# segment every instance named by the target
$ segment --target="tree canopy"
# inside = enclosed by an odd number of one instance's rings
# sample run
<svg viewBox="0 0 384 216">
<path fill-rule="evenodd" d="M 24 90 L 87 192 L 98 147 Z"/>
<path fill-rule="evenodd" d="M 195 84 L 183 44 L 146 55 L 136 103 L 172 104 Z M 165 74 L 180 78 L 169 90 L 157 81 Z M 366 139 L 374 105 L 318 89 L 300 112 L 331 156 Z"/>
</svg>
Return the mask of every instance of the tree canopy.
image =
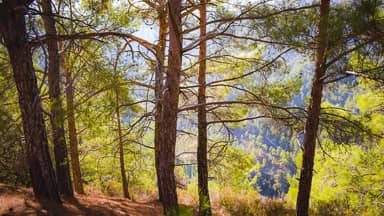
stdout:
<svg viewBox="0 0 384 216">
<path fill-rule="evenodd" d="M 0 0 L 0 183 L 32 188 L 39 201 L 48 201 L 60 206 L 68 200 L 97 193 L 139 202 L 160 200 L 163 215 L 382 215 L 384 202 L 384 156 L 384 105 L 383 101 L 384 67 L 384 1 L 378 0 L 335 1 L 266 0 L 236 1 L 130 0 L 126 1 L 110 0 L 59 0 Z"/>
</svg>

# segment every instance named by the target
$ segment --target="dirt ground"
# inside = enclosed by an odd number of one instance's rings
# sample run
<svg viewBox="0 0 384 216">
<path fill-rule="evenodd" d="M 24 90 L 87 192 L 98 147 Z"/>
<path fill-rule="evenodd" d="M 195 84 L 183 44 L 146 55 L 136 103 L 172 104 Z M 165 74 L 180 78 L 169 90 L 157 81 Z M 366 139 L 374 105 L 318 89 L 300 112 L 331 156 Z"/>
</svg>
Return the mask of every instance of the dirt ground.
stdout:
<svg viewBox="0 0 384 216">
<path fill-rule="evenodd" d="M 136 202 L 117 197 L 110 197 L 98 194 L 76 195 L 75 198 L 65 199 L 62 207 L 52 204 L 37 201 L 34 197 L 31 189 L 16 187 L 0 184 L 0 216 L 27 215 L 36 215 L 40 216 L 51 215 L 58 216 L 79 215 L 85 215 L 96 216 L 100 215 L 117 216 L 152 216 L 161 215 L 162 211 L 161 203 L 155 201 L 142 203 L 140 202 Z"/>
</svg>

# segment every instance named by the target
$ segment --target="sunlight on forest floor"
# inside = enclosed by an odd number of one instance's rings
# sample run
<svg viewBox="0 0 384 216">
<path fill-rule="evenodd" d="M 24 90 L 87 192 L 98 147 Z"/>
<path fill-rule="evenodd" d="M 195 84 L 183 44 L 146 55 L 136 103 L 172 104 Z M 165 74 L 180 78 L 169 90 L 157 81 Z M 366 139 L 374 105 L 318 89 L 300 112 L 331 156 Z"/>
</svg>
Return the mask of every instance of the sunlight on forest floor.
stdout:
<svg viewBox="0 0 384 216">
<path fill-rule="evenodd" d="M 148 199 L 137 201 L 131 201 L 120 197 L 103 195 L 99 192 L 90 190 L 92 191 L 84 195 L 77 194 L 76 198 L 64 199 L 63 207 L 59 207 L 53 204 L 38 202 L 34 196 L 31 188 L 16 187 L 0 183 L 0 216 L 27 215 L 56 215 L 60 216 L 75 215 L 91 215 L 126 216 L 130 215 L 135 216 L 149 216 L 162 215 L 162 208 L 159 202 Z M 197 209 L 194 209 L 193 206 L 197 206 L 196 200 L 186 193 L 179 192 L 179 200 L 181 212 L 191 212 L 193 215 Z M 229 215 L 224 209 L 220 208 L 217 194 L 212 197 L 213 210 L 216 215 L 221 215 L 225 216 Z"/>
<path fill-rule="evenodd" d="M 63 207 L 61 208 L 51 204 L 40 204 L 34 197 L 31 189 L 13 187 L 2 184 L 0 184 L 0 214 L 3 215 L 76 215 L 109 215 L 113 216 L 134 215 L 161 215 L 162 211 L 160 203 L 156 202 L 140 203 L 131 201 L 117 197 L 111 197 L 93 194 L 81 195 L 76 195 L 76 199 L 65 199 Z"/>
</svg>

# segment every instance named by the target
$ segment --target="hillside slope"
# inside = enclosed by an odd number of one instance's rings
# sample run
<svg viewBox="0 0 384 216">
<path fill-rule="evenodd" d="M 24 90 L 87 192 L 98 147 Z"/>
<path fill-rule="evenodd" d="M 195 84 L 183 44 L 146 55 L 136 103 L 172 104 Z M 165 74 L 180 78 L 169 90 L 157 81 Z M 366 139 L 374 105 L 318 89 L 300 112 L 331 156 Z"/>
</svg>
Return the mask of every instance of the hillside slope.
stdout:
<svg viewBox="0 0 384 216">
<path fill-rule="evenodd" d="M 161 215 L 162 211 L 162 207 L 159 203 L 155 202 L 144 203 L 136 202 L 117 197 L 110 197 L 96 194 L 76 195 L 76 198 L 64 200 L 63 207 L 59 207 L 48 203 L 39 203 L 34 197 L 31 189 L 16 187 L 0 184 L 0 215 L 10 215 L 60 215 L 97 215 L 120 216 L 126 216 L 131 215 L 135 216 L 156 215 Z"/>
</svg>

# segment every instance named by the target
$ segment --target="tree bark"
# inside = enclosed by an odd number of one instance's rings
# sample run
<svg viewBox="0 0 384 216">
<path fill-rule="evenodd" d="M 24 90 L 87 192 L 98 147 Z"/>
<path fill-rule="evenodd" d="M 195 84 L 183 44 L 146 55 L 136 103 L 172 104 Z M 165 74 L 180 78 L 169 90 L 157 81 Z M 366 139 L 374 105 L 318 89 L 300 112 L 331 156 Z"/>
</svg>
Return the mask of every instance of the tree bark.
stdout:
<svg viewBox="0 0 384 216">
<path fill-rule="evenodd" d="M 119 156 L 121 173 L 122 179 L 122 183 L 123 193 L 125 198 L 131 199 L 128 189 L 128 184 L 125 167 L 124 152 L 123 139 L 121 125 L 120 108 L 119 93 L 117 88 L 115 92 L 116 100 L 116 109 L 115 107 L 117 122 L 118 129 L 119 147 Z"/>
<path fill-rule="evenodd" d="M 170 0 L 168 4 L 169 48 L 168 53 L 168 67 L 165 87 L 163 96 L 162 119 L 162 141 L 159 147 L 159 171 L 157 174 L 160 181 L 159 188 L 164 211 L 165 215 L 178 215 L 178 208 L 175 176 L 174 172 L 175 164 L 175 151 L 176 139 L 177 119 L 180 83 L 180 78 L 182 59 L 182 45 L 181 22 L 181 0 Z"/>
<path fill-rule="evenodd" d="M 45 199 L 61 205 L 61 200 L 58 191 L 55 174 L 49 153 L 46 130 L 42 110 L 40 96 L 32 60 L 32 54 L 27 40 L 26 25 L 24 14 L 27 10 L 26 6 L 27 2 L 12 0 L 4 0 L 0 2 L 0 33 L 8 52 L 19 97 L 19 103 L 22 115 L 23 127 L 27 149 L 27 157 L 29 166 L 30 176 L 34 193 L 38 199 Z"/>
<path fill-rule="evenodd" d="M 160 173 L 159 166 L 159 160 L 160 152 L 159 154 L 162 138 L 162 128 L 161 124 L 162 120 L 162 99 L 163 83 L 162 85 L 163 80 L 164 68 L 165 57 L 166 39 L 168 26 L 167 25 L 167 13 L 165 5 L 161 4 L 158 9 L 159 33 L 159 39 L 156 51 L 156 58 L 157 64 L 155 70 L 155 96 L 156 100 L 155 127 L 155 136 L 154 140 L 155 150 L 155 161 L 156 173 Z M 159 200 L 162 200 L 161 190 L 159 190 Z M 161 183 L 161 179 L 160 178 L 156 179 L 159 186 Z M 161 0 L 160 3 L 164 3 Z"/>
<path fill-rule="evenodd" d="M 307 216 L 308 214 L 310 194 L 313 174 L 313 170 L 315 154 L 316 141 L 319 123 L 319 119 L 321 107 L 323 84 L 322 78 L 327 70 L 326 65 L 326 52 L 328 44 L 327 45 L 328 18 L 330 6 L 330 0 L 321 0 L 318 31 L 317 47 L 315 53 L 315 71 L 313 79 L 309 106 L 308 107 L 308 115 L 304 132 L 304 147 L 301 172 L 299 184 L 299 189 L 296 207 L 296 215 L 301 216 Z"/>
<path fill-rule="evenodd" d="M 59 192 L 66 196 L 73 197 L 73 191 L 69 165 L 68 154 L 65 137 L 64 123 L 65 119 L 65 111 L 62 105 L 62 97 L 60 85 L 60 59 L 56 37 L 57 37 L 57 33 L 53 17 L 51 1 L 49 0 L 42 0 L 41 2 L 44 14 L 42 17 L 46 32 L 50 39 L 47 41 L 48 55 L 49 56 L 48 63 L 48 83 L 50 103 L 51 113 L 50 111 L 51 128 L 52 126 L 56 170 Z"/>
<path fill-rule="evenodd" d="M 198 107 L 198 147 L 197 151 L 198 173 L 198 180 L 199 202 L 199 216 L 208 216 L 212 215 L 208 186 L 208 172 L 207 149 L 207 128 L 206 109 L 206 105 Z M 206 104 L 206 40 L 200 42 L 199 57 L 199 73 L 198 80 L 199 84 L 198 93 L 198 104 Z M 207 0 L 201 0 L 200 13 L 200 38 L 204 37 L 206 34 L 206 8 Z"/>
<path fill-rule="evenodd" d="M 75 116 L 74 103 L 74 92 L 72 74 L 69 70 L 65 71 L 66 85 L 66 94 L 67 112 L 68 132 L 70 149 L 71 153 L 71 163 L 73 178 L 74 187 L 75 191 L 79 194 L 84 194 L 84 190 L 81 179 L 81 172 L 79 158 L 78 144 L 76 124 Z"/>
</svg>

